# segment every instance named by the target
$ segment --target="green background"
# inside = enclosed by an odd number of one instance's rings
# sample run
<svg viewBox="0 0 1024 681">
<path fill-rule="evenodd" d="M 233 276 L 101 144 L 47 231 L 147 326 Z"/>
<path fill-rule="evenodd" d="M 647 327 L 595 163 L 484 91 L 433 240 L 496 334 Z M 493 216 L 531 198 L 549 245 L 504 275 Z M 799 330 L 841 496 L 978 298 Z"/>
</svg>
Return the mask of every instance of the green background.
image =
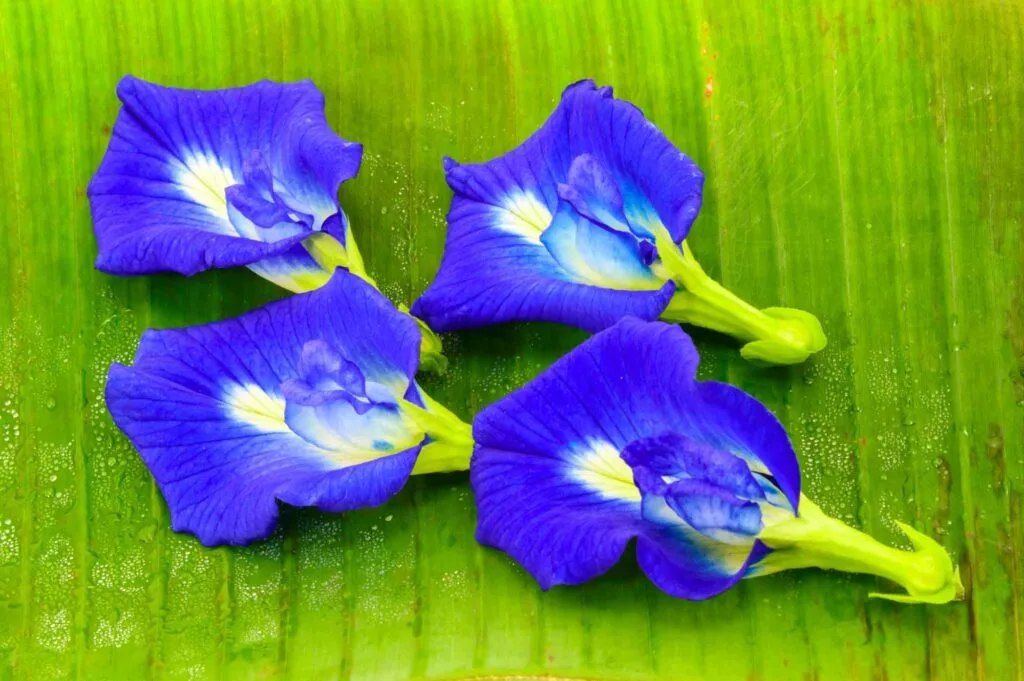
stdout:
<svg viewBox="0 0 1024 681">
<path fill-rule="evenodd" d="M 518 0 L 182 1 L 178 0 L 0 0 L 0 632 L 0 679 L 492 679 L 514 674 L 612 680 L 1011 679 L 1024 676 L 1024 523 L 1024 159 L 1024 7 L 1015 1 L 681 2 Z M 383 508 L 336 517 L 289 509 L 275 538 L 244 550 L 209 550 L 168 530 L 167 512 L 145 468 L 105 411 L 101 392 L 108 363 L 129 360 L 144 327 L 198 324 L 249 310 L 283 293 L 245 270 L 121 280 L 98 273 L 85 188 L 105 148 L 118 107 L 114 86 L 125 72 L 165 84 L 203 88 L 312 77 L 327 95 L 327 116 L 340 135 L 366 144 L 363 170 L 340 194 L 373 276 L 394 300 L 409 302 L 430 281 L 441 257 L 448 201 L 439 157 L 484 161 L 516 145 L 545 119 L 566 83 L 591 76 L 634 102 L 707 172 L 706 201 L 690 242 L 709 272 L 755 304 L 803 307 L 820 315 L 830 339 L 828 349 L 803 366 L 765 371 L 745 364 L 728 338 L 698 332 L 703 377 L 729 380 L 763 399 L 785 422 L 802 458 L 806 491 L 827 510 L 887 542 L 903 543 L 892 521 L 902 519 L 938 538 L 960 562 L 968 601 L 938 608 L 866 600 L 873 578 L 806 572 L 749 581 L 709 603 L 676 602 L 649 585 L 629 557 L 609 575 L 585 586 L 543 592 L 507 557 L 473 543 L 474 508 L 465 473 L 414 480 Z M 523 383 L 585 337 L 579 332 L 547 325 L 518 325 L 446 338 L 452 371 L 424 386 L 465 417 Z"/>
</svg>

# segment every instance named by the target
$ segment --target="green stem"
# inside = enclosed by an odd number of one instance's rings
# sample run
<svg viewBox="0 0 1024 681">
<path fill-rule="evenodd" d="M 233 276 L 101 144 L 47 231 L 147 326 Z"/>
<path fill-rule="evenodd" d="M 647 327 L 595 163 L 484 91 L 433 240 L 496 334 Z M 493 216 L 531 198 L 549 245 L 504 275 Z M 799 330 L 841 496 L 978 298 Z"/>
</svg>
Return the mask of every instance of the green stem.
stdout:
<svg viewBox="0 0 1024 681">
<path fill-rule="evenodd" d="M 468 470 L 474 446 L 471 426 L 460 419 L 453 413 L 421 390 L 425 409 L 404 400 L 401 404 L 402 411 L 421 428 L 432 441 L 422 448 L 412 473 L 413 475 Z"/>
<path fill-rule="evenodd" d="M 665 274 L 680 286 L 661 318 L 671 322 L 692 324 L 724 333 L 746 342 L 740 351 L 743 357 L 752 361 L 770 364 L 793 364 L 801 362 L 825 347 L 827 340 L 817 318 L 807 312 L 790 308 L 755 308 L 709 277 L 694 257 L 687 242 L 677 247 L 666 230 L 661 230 L 656 236 L 658 251 Z"/>
<path fill-rule="evenodd" d="M 873 593 L 869 596 L 909 603 L 945 603 L 963 598 L 964 591 L 959 572 L 944 549 L 929 537 L 902 523 L 897 523 L 915 547 L 913 551 L 898 550 L 884 545 L 867 535 L 827 515 L 807 497 L 801 496 L 798 516 L 767 526 L 758 538 L 773 551 L 750 570 L 749 577 L 763 576 L 784 570 L 812 567 L 879 576 L 902 586 L 907 594 Z"/>
</svg>

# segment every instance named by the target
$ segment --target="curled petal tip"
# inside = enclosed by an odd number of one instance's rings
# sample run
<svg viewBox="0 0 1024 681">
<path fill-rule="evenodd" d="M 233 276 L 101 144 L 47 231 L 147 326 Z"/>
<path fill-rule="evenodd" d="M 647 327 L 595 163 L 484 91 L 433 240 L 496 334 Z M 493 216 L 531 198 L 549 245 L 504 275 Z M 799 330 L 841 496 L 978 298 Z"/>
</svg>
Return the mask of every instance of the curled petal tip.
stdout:
<svg viewBox="0 0 1024 681">
<path fill-rule="evenodd" d="M 570 84 L 563 90 L 562 97 L 564 99 L 571 93 L 577 90 L 598 90 L 597 86 L 594 80 L 589 78 L 582 79 Z"/>
<path fill-rule="evenodd" d="M 452 158 L 447 156 L 443 156 L 442 163 L 443 161 L 443 168 L 446 173 L 460 166 L 458 162 Z"/>
</svg>

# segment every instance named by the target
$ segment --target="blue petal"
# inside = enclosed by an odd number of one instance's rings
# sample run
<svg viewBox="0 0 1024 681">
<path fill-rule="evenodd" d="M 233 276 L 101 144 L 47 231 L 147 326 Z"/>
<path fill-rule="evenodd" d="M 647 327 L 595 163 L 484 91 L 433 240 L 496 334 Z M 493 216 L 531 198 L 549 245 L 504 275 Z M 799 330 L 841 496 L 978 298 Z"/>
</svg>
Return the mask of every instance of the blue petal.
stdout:
<svg viewBox="0 0 1024 681">
<path fill-rule="evenodd" d="M 660 289 L 648 291 L 613 290 L 569 281 L 565 272 L 540 242 L 540 230 L 530 241 L 511 229 L 494 228 L 495 224 L 512 224 L 510 214 L 485 204 L 457 196 L 453 200 L 444 256 L 437 276 L 425 293 L 413 304 L 412 313 L 427 322 L 432 329 L 442 332 L 514 321 L 547 321 L 563 323 L 594 331 L 606 328 L 627 315 L 649 320 L 659 318 L 675 291 L 675 284 L 667 281 Z M 523 203 L 525 215 L 538 204 Z"/>
<path fill-rule="evenodd" d="M 791 442 L 784 428 L 775 415 L 756 399 L 738 388 L 727 384 L 709 381 L 697 384 L 706 423 L 700 430 L 702 437 L 695 437 L 714 447 L 744 458 L 751 469 L 772 479 L 794 512 L 798 507 L 801 487 L 799 463 Z"/>
<path fill-rule="evenodd" d="M 550 225 L 541 236 L 541 241 L 552 256 L 573 281 L 610 289 L 625 290 L 656 290 L 664 287 L 664 281 L 657 278 L 644 260 L 636 238 L 629 233 L 606 228 L 581 215 L 567 202 L 562 201 Z"/>
<path fill-rule="evenodd" d="M 611 98 L 611 90 L 586 81 L 568 87 L 552 116 L 520 146 L 495 160 L 476 165 L 459 165 L 446 158 L 446 179 L 455 193 L 449 215 L 445 252 L 437 277 L 412 310 L 440 332 L 517 320 L 555 321 L 597 331 L 628 315 L 654 320 L 663 311 L 675 289 L 670 282 L 657 289 L 647 268 L 655 259 L 651 246 L 638 245 L 628 258 L 612 257 L 611 262 L 629 264 L 627 281 L 636 281 L 636 272 L 643 274 L 645 291 L 599 290 L 575 283 L 583 280 L 562 255 L 555 259 L 540 240 L 559 210 L 559 189 L 584 216 L 599 217 L 614 231 L 649 237 L 657 224 L 664 224 L 677 242 L 685 237 L 699 209 L 703 177 L 694 163 L 676 149 L 633 105 Z M 621 286 L 614 271 L 602 286 L 614 288 Z M 596 252 L 615 247 L 602 241 Z"/>
<path fill-rule="evenodd" d="M 471 481 L 477 501 L 478 513 L 477 540 L 482 544 L 501 549 L 518 561 L 538 582 L 543 589 L 562 584 L 578 584 L 603 574 L 619 559 L 630 539 L 638 533 L 640 521 L 638 500 L 609 495 L 582 480 L 570 457 L 553 456 L 530 456 L 477 444 L 471 466 Z"/>
<path fill-rule="evenodd" d="M 637 542 L 637 557 L 641 568 L 657 586 L 673 596 L 695 600 L 709 598 L 729 588 L 743 577 L 747 568 L 766 553 L 762 544 L 751 538 L 740 542 L 726 543 L 709 538 L 681 520 L 678 513 L 664 496 L 645 495 L 642 502 L 642 511 L 645 522 L 644 530 Z"/>
<path fill-rule="evenodd" d="M 572 159 L 585 154 L 594 157 L 604 168 L 609 169 L 622 197 L 624 210 L 631 227 L 640 230 L 656 222 L 663 224 L 678 244 L 685 238 L 699 211 L 702 196 L 703 174 L 694 162 L 674 146 L 654 124 L 647 120 L 642 111 L 630 102 L 613 99 L 611 88 L 595 88 L 593 81 L 583 81 L 568 87 L 563 95 L 562 106 L 567 108 L 569 154 Z"/>
<path fill-rule="evenodd" d="M 324 288 L 288 298 L 237 318 L 198 327 L 145 332 L 132 367 L 113 364 L 108 375 L 106 402 L 117 425 L 127 434 L 154 476 L 170 508 L 174 529 L 194 533 L 204 544 L 246 543 L 269 535 L 277 521 L 277 501 L 336 511 L 381 504 L 400 489 L 413 468 L 421 443 L 417 441 L 402 451 L 370 452 L 365 450 L 321 447 L 288 428 L 282 383 L 300 378 L 300 368 L 309 370 L 315 359 L 308 356 L 303 368 L 303 349 L 310 342 L 324 341 L 346 357 L 356 359 L 367 381 L 387 388 L 390 395 L 407 396 L 417 393 L 412 379 L 418 364 L 420 337 L 415 321 L 397 311 L 380 293 L 353 275 L 339 270 Z"/>
<path fill-rule="evenodd" d="M 763 545 L 755 541 L 753 548 L 733 549 L 731 553 L 712 553 L 716 549 L 721 551 L 722 545 L 711 546 L 702 544 L 701 540 L 685 536 L 681 532 L 667 533 L 660 536 L 641 536 L 637 541 L 637 560 L 642 570 L 659 589 L 675 597 L 691 600 L 703 600 L 719 594 L 730 588 L 743 578 L 748 568 L 762 558 L 767 552 Z"/>
<path fill-rule="evenodd" d="M 523 387 L 481 411 L 472 424 L 477 444 L 540 456 L 571 451 L 594 440 L 609 443 L 618 453 L 634 441 L 663 433 L 676 415 L 677 405 L 693 401 L 699 357 L 691 340 L 680 327 L 659 322 L 647 323 L 628 317 L 611 328 L 586 341 Z"/>
<path fill-rule="evenodd" d="M 322 340 L 308 342 L 304 345 L 300 356 L 299 371 L 301 378 L 319 391 L 342 390 L 362 397 L 366 395 L 366 383 L 364 375 L 356 363 L 342 356 Z"/>
<path fill-rule="evenodd" d="M 472 426 L 477 445 L 471 467 L 471 480 L 479 509 L 478 540 L 507 552 L 537 578 L 542 587 L 583 582 L 606 571 L 618 559 L 629 539 L 640 531 L 640 494 L 632 482 L 632 472 L 618 454 L 624 446 L 656 426 L 663 392 L 693 383 L 698 355 L 680 327 L 627 320 L 594 337 L 563 358 L 529 384 L 480 412 Z"/>
<path fill-rule="evenodd" d="M 689 338 L 679 327 L 627 318 L 581 345 L 521 389 L 482 411 L 474 422 L 475 453 L 470 472 L 479 510 L 478 539 L 509 553 L 545 585 L 583 581 L 610 568 L 631 536 L 638 536 L 638 558 L 643 569 L 660 588 L 683 598 L 706 598 L 731 586 L 765 550 L 751 536 L 759 529 L 762 494 L 747 465 L 777 481 L 785 493 L 799 492 L 799 473 L 785 432 L 767 409 L 735 388 L 724 392 L 720 384 L 696 382 L 697 354 Z"/>
<path fill-rule="evenodd" d="M 740 497 L 751 500 L 764 499 L 764 491 L 744 460 L 732 454 L 693 440 L 677 432 L 668 431 L 652 438 L 645 438 L 632 443 L 622 452 L 622 457 L 635 471 L 639 467 L 647 468 L 662 476 L 668 476 L 676 479 L 689 478 L 714 484 Z"/>
<path fill-rule="evenodd" d="M 308 404 L 286 399 L 284 418 L 285 424 L 294 432 L 308 442 L 328 451 L 348 453 L 347 458 L 351 462 L 361 459 L 372 460 L 384 454 L 392 454 L 417 445 L 422 439 L 421 434 L 395 404 L 387 405 L 360 404 L 347 394 L 336 394 L 319 404 Z"/>
<path fill-rule="evenodd" d="M 691 527 L 711 538 L 725 540 L 725 535 L 720 532 L 748 536 L 752 539 L 762 530 L 762 518 L 759 504 L 741 499 L 722 487 L 702 480 L 684 479 L 671 484 L 665 494 L 666 502 L 675 513 Z"/>
<path fill-rule="evenodd" d="M 623 211 L 623 201 L 622 196 L 614 180 L 600 164 L 596 158 L 589 154 L 582 154 L 573 159 L 568 172 L 567 184 L 558 184 L 557 190 L 559 197 L 570 203 L 577 213 L 594 221 L 622 231 L 629 231 L 626 217 Z"/>
<path fill-rule="evenodd" d="M 578 156 L 587 155 L 608 173 L 619 188 L 626 217 L 640 226 L 655 219 L 663 223 L 677 243 L 685 238 L 700 208 L 704 176 L 695 163 L 679 150 L 631 103 L 613 98 L 611 87 L 597 88 L 590 79 L 567 86 L 557 107 L 541 128 L 515 149 L 486 163 L 469 165 L 446 164 L 448 183 L 456 193 L 496 207 L 503 207 L 511 194 L 527 195 L 539 200 L 553 215 L 557 201 L 557 184 L 568 184 L 570 168 Z"/>
<path fill-rule="evenodd" d="M 105 156 L 90 185 L 89 194 L 99 248 L 97 268 L 114 274 L 145 274 L 164 271 L 192 274 L 208 268 L 258 264 L 292 254 L 264 269 L 273 272 L 295 261 L 293 250 L 312 229 L 321 229 L 330 218 L 341 215 L 335 195 L 341 182 L 354 176 L 361 160 L 361 147 L 340 138 L 326 125 L 323 96 L 311 82 L 281 84 L 264 81 L 245 87 L 214 91 L 169 89 L 126 76 L 117 87 L 122 106 Z M 272 227 L 252 228 L 254 217 L 259 224 L 277 220 Z M 233 187 L 231 202 L 227 190 Z"/>
<path fill-rule="evenodd" d="M 299 217 L 311 220 L 311 217 L 296 213 L 288 207 L 263 198 L 256 193 L 254 189 L 246 185 L 234 185 L 226 188 L 225 196 L 229 205 L 240 213 L 246 226 L 251 224 L 264 229 L 278 227 L 276 237 L 287 236 L 308 231 L 307 222 Z M 260 233 L 255 233 L 252 237 L 262 237 Z M 232 221 L 237 230 L 238 221 Z"/>
</svg>

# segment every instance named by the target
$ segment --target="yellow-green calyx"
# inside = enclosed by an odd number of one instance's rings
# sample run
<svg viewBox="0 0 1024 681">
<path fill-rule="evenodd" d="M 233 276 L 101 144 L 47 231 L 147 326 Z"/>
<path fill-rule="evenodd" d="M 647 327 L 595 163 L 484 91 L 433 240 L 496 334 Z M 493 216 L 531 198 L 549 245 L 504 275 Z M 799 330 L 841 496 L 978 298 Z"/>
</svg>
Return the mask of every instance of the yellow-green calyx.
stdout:
<svg viewBox="0 0 1024 681">
<path fill-rule="evenodd" d="M 897 523 L 915 549 L 908 551 L 891 548 L 827 515 L 807 497 L 800 495 L 799 515 L 765 527 L 758 538 L 773 551 L 751 569 L 747 576 L 754 577 L 791 569 L 810 567 L 876 575 L 898 584 L 906 590 L 906 594 L 872 593 L 868 596 L 906 603 L 922 603 L 941 604 L 963 599 L 964 591 L 959 572 L 944 549 L 931 538 L 902 523 Z"/>
<path fill-rule="evenodd" d="M 741 348 L 741 354 L 745 359 L 759 363 L 781 365 L 800 363 L 826 346 L 827 341 L 820 323 L 814 315 L 798 309 L 774 307 L 759 310 L 742 300 L 709 277 L 694 257 L 687 243 L 683 242 L 679 248 L 665 229 L 656 232 L 656 243 L 664 274 L 676 282 L 679 288 L 661 317 L 666 321 L 691 324 L 728 334 L 747 343 Z"/>
<path fill-rule="evenodd" d="M 417 406 L 407 401 L 400 402 L 400 408 L 405 416 L 411 420 L 431 439 L 421 450 L 412 473 L 413 475 L 468 470 L 473 450 L 472 428 L 444 406 L 432 399 L 421 390 L 425 408 Z"/>
<path fill-rule="evenodd" d="M 376 288 L 376 283 L 367 273 L 358 247 L 354 239 L 350 238 L 347 244 L 343 245 L 331 235 L 324 232 L 315 232 L 303 240 L 302 244 L 310 255 L 325 272 L 325 282 L 338 267 L 344 268 Z"/>
<path fill-rule="evenodd" d="M 345 247 L 329 234 L 322 232 L 317 232 L 303 240 L 303 245 L 318 264 L 328 273 L 333 273 L 337 267 L 345 268 L 376 288 L 376 283 L 367 273 L 360 253 L 354 239 L 350 239 Z M 443 374 L 447 368 L 447 359 L 444 355 L 441 339 L 427 324 L 417 317 L 413 317 L 421 331 L 421 354 L 420 369 L 432 373 Z M 400 303 L 397 308 L 409 315 L 409 307 Z M 327 282 L 328 276 L 311 288 L 315 288 Z"/>
<path fill-rule="evenodd" d="M 447 371 L 448 362 L 443 353 L 443 348 L 441 339 L 423 320 L 410 314 L 408 306 L 399 303 L 398 310 L 410 315 L 417 324 L 421 332 L 421 356 L 419 368 L 424 371 L 437 374 L 443 374 Z"/>
</svg>

